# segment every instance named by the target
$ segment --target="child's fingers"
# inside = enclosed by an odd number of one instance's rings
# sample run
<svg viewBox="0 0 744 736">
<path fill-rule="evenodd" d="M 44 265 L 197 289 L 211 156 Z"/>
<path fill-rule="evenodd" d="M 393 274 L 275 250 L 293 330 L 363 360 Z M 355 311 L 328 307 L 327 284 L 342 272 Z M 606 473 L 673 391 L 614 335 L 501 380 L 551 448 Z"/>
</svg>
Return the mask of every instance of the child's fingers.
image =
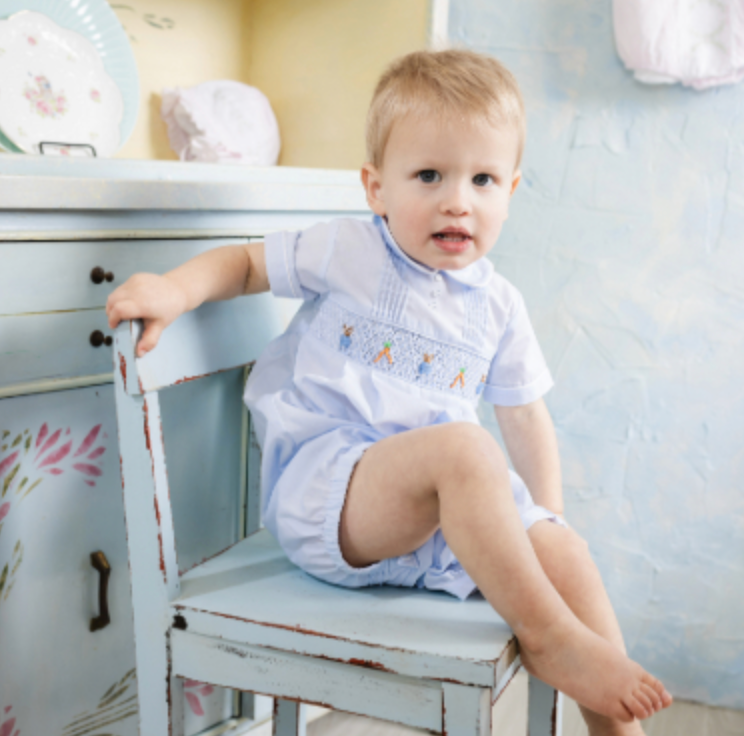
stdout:
<svg viewBox="0 0 744 736">
<path fill-rule="evenodd" d="M 142 310 L 135 301 L 128 299 L 114 300 L 108 300 L 106 310 L 110 327 L 115 329 L 121 321 L 135 319 L 143 317 Z"/>
<path fill-rule="evenodd" d="M 156 346 L 164 327 L 163 323 L 159 321 L 150 321 L 146 320 L 144 331 L 137 345 L 137 357 L 141 357 L 151 350 Z"/>
</svg>

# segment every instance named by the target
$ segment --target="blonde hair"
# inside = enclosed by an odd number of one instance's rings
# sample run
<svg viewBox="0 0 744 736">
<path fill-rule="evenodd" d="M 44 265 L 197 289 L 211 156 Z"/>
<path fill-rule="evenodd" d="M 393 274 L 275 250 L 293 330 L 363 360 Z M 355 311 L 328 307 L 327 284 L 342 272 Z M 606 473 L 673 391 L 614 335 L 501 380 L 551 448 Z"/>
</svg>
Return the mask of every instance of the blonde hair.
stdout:
<svg viewBox="0 0 744 736">
<path fill-rule="evenodd" d="M 368 161 L 379 168 L 394 123 L 408 115 L 441 118 L 455 115 L 483 121 L 496 126 L 508 125 L 514 128 L 518 136 L 517 167 L 520 163 L 526 132 L 526 125 L 524 105 L 515 77 L 495 58 L 467 50 L 445 50 L 441 51 L 417 51 L 399 58 L 388 67 L 377 84 L 367 116 L 366 139 Z"/>
</svg>

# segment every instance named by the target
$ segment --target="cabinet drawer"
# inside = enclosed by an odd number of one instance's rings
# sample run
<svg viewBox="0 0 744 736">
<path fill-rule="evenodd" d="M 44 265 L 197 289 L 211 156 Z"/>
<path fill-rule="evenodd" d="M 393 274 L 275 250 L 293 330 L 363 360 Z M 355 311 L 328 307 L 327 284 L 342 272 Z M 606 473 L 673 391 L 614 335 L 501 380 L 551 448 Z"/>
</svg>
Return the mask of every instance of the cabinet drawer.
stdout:
<svg viewBox="0 0 744 736">
<path fill-rule="evenodd" d="M 94 331 L 100 331 L 104 337 L 113 337 L 113 331 L 109 328 L 104 308 L 58 313 L 26 314 L 0 317 L 0 389 L 19 384 L 113 373 L 113 347 L 103 344 L 95 348 L 89 339 Z M 272 296 L 268 293 L 235 299 L 231 304 L 230 317 L 233 322 L 224 326 L 224 334 L 246 341 L 252 352 L 252 357 L 257 358 L 264 348 L 282 329 L 281 312 Z"/>
<path fill-rule="evenodd" d="M 0 243 L 0 315 L 12 315 L 61 310 L 88 309 L 104 306 L 111 291 L 135 272 L 145 271 L 164 273 L 200 253 L 222 245 L 244 242 L 248 239 L 236 239 L 164 240 Z M 91 272 L 97 266 L 113 274 L 113 281 L 96 284 L 91 280 Z"/>
<path fill-rule="evenodd" d="M 113 333 L 108 327 L 104 309 L 94 309 L 82 311 L 62 313 L 34 314 L 0 317 L 0 388 L 15 384 L 42 380 L 67 378 L 112 372 L 112 348 L 104 345 L 96 348 L 90 344 L 90 335 L 95 330 L 101 330 L 106 336 Z"/>
</svg>

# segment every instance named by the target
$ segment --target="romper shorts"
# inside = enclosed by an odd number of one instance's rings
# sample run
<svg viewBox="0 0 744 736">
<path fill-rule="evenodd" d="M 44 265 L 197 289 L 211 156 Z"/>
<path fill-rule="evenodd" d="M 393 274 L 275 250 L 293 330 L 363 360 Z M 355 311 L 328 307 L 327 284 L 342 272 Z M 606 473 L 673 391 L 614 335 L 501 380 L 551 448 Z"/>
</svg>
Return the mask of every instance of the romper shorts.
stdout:
<svg viewBox="0 0 744 736">
<path fill-rule="evenodd" d="M 414 587 L 445 591 L 463 600 L 476 590 L 476 585 L 459 563 L 439 530 L 418 549 L 406 555 L 382 560 L 363 568 L 352 567 L 343 558 L 339 544 L 339 524 L 346 493 L 352 472 L 365 451 L 382 437 L 372 428 L 346 424 L 307 441 L 299 448 L 286 466 L 273 490 L 264 515 L 265 523 L 292 561 L 306 572 L 324 581 L 346 587 L 354 588 L 384 584 L 405 587 Z M 520 477 L 510 469 L 511 486 L 514 500 L 525 529 L 542 520 L 548 520 L 565 527 L 563 520 L 548 510 L 534 503 L 526 486 Z"/>
</svg>

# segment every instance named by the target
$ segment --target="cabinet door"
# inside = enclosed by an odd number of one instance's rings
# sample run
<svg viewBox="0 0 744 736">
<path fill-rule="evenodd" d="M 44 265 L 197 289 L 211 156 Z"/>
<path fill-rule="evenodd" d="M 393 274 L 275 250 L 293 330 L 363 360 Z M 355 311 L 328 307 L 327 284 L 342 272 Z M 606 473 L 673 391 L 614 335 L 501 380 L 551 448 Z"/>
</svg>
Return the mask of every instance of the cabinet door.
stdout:
<svg viewBox="0 0 744 736">
<path fill-rule="evenodd" d="M 112 385 L 3 399 L 0 407 L 0 733 L 45 734 L 67 736 L 84 733 L 137 736 L 137 706 L 131 606 Z M 90 554 L 102 550 L 111 568 L 108 590 L 110 624 L 92 633 L 89 621 L 99 614 L 98 597 L 100 573 L 92 567 Z"/>
<path fill-rule="evenodd" d="M 137 702 L 130 589 L 112 384 L 0 400 L 0 733 L 52 734 L 62 736 L 134 736 L 138 735 Z M 164 423 L 175 425 L 174 444 L 169 448 L 170 476 L 182 566 L 188 567 L 238 539 L 241 492 L 242 369 L 184 386 L 179 394 L 163 394 Z M 195 734 L 234 715 L 232 691 L 186 681 L 186 734 Z M 102 550 L 111 568 L 108 590 L 109 625 L 91 633 L 90 619 L 99 615 L 99 573 L 92 567 L 90 554 Z M 234 441 L 228 446 L 215 447 L 215 424 L 234 426 Z M 198 409 L 199 425 L 188 425 L 180 418 L 185 404 Z M 207 480 L 216 476 L 222 481 L 213 488 Z"/>
</svg>

